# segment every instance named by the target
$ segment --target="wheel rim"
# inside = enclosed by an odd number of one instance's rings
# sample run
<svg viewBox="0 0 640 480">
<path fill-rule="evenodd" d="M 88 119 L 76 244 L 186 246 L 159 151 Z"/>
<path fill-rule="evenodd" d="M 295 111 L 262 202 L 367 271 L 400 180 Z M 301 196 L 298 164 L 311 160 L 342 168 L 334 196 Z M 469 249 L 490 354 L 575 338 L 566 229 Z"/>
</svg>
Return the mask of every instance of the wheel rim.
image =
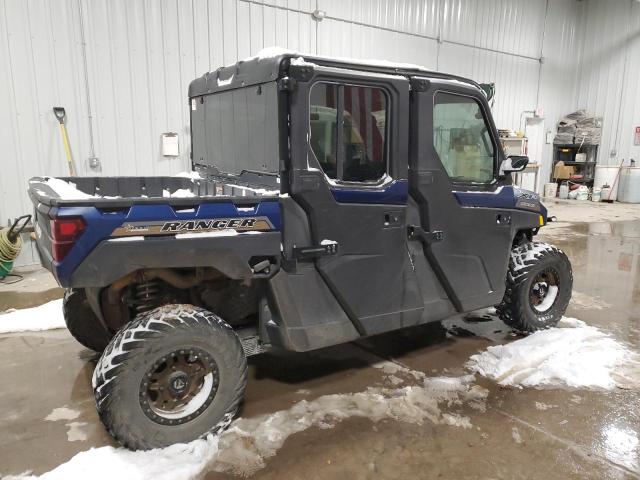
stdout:
<svg viewBox="0 0 640 480">
<path fill-rule="evenodd" d="M 529 296 L 530 304 L 533 310 L 539 313 L 544 313 L 551 309 L 557 299 L 560 285 L 558 272 L 553 268 L 546 268 L 536 274 L 532 282 Z"/>
<path fill-rule="evenodd" d="M 166 425 L 177 425 L 185 423 L 199 416 L 211 404 L 218 390 L 219 378 L 218 366 L 209 354 L 197 348 L 176 350 L 158 359 L 146 373 L 140 385 L 140 404 L 148 418 L 158 423 Z"/>
</svg>

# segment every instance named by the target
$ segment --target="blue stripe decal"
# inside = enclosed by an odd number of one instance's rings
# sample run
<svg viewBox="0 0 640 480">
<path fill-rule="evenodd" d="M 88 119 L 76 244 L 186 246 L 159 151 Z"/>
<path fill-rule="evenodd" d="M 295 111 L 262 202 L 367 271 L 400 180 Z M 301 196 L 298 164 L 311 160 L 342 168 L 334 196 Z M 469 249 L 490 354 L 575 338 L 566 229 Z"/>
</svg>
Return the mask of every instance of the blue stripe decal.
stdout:
<svg viewBox="0 0 640 480">
<path fill-rule="evenodd" d="M 408 196 L 408 180 L 394 180 L 384 188 L 380 189 L 364 189 L 336 187 L 330 188 L 334 198 L 338 203 L 382 204 L 406 205 Z"/>
<path fill-rule="evenodd" d="M 546 207 L 540 202 L 540 198 L 538 194 L 512 186 L 505 186 L 493 192 L 469 192 L 455 191 L 453 192 L 459 204 L 464 207 L 477 207 L 507 209 L 515 209 L 529 211 L 534 211 L 543 215 L 545 222 L 548 214 Z M 524 208 L 518 205 L 518 201 L 524 198 L 539 205 L 539 210 L 528 208 Z"/>
<path fill-rule="evenodd" d="M 455 191 L 453 192 L 460 205 L 467 207 L 501 208 L 507 209 L 514 208 L 517 200 L 512 186 L 505 186 L 494 192 L 482 192 L 478 191 L 470 192 Z"/>
<path fill-rule="evenodd" d="M 166 204 L 152 205 L 139 204 L 121 210 L 111 211 L 102 211 L 94 207 L 60 207 L 57 212 L 57 217 L 72 216 L 78 216 L 84 218 L 86 225 L 85 230 L 62 262 L 54 262 L 53 266 L 56 270 L 58 278 L 63 285 L 68 285 L 72 274 L 79 265 L 96 246 L 104 240 L 108 239 L 114 230 L 126 222 L 182 220 L 263 216 L 268 217 L 276 230 L 281 231 L 281 220 L 279 201 L 263 201 L 257 204 L 256 208 L 250 211 L 238 211 L 235 205 L 231 202 L 220 203 L 216 202 L 204 203 L 194 207 L 196 212 L 176 211 L 171 206 Z"/>
</svg>

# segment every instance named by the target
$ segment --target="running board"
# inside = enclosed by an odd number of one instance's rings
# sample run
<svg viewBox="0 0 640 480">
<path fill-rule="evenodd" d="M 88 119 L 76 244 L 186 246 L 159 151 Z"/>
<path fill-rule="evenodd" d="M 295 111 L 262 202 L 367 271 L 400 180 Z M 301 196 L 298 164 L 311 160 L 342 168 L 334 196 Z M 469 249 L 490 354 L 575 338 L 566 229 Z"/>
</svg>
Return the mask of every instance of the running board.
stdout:
<svg viewBox="0 0 640 480">
<path fill-rule="evenodd" d="M 269 350 L 268 346 L 262 343 L 258 335 L 256 328 L 248 327 L 250 328 L 245 328 L 235 331 L 242 345 L 244 352 L 247 357 L 267 352 Z"/>
</svg>

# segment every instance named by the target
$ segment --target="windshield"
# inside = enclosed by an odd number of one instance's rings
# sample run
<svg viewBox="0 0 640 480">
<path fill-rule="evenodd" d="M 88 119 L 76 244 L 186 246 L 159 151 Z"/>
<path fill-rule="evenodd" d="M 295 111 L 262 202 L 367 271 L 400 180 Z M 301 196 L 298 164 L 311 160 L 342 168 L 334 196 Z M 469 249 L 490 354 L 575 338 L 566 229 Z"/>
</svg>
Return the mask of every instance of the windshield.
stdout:
<svg viewBox="0 0 640 480">
<path fill-rule="evenodd" d="M 195 165 L 211 167 L 221 173 L 238 175 L 245 171 L 277 174 L 279 170 L 277 91 L 275 82 L 226 91 L 191 99 L 192 139 L 192 158 Z"/>
</svg>

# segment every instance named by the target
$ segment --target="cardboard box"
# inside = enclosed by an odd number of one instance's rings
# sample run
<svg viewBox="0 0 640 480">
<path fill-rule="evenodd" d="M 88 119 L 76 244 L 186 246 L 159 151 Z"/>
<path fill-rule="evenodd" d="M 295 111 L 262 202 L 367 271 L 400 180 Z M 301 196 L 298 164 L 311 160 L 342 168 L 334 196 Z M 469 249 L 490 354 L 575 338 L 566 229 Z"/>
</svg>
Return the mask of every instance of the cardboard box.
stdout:
<svg viewBox="0 0 640 480">
<path fill-rule="evenodd" d="M 575 173 L 575 167 L 571 166 L 566 166 L 562 160 L 556 163 L 554 170 L 554 178 L 559 179 L 570 179 Z"/>
</svg>

